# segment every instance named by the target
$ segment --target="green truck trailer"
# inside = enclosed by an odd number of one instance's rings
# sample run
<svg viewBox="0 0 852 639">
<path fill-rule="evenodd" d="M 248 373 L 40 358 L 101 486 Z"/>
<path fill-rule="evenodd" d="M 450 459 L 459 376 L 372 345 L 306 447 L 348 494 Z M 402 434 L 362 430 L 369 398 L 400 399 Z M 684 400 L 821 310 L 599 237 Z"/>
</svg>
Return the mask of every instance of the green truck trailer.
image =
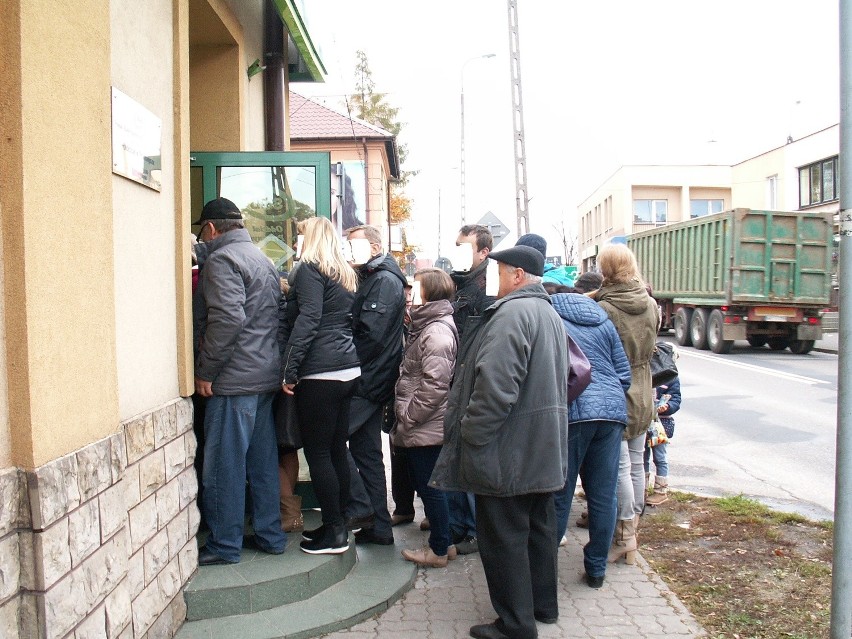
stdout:
<svg viewBox="0 0 852 639">
<path fill-rule="evenodd" d="M 767 345 L 774 350 L 788 349 L 797 354 L 808 353 L 822 336 L 821 311 L 830 304 L 833 239 L 832 214 L 802 211 L 791 212 L 737 209 L 633 234 L 626 239 L 636 257 L 641 271 L 662 308 L 662 329 L 673 329 L 678 344 L 721 353 L 729 352 L 735 340 L 747 340 L 754 348 Z"/>
</svg>

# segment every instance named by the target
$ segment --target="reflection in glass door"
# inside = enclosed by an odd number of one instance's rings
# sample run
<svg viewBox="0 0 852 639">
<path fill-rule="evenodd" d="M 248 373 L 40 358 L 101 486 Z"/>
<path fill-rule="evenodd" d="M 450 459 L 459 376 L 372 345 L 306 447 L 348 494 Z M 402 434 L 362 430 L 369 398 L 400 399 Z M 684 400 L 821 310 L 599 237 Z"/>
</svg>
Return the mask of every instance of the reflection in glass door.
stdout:
<svg viewBox="0 0 852 639">
<path fill-rule="evenodd" d="M 312 167 L 287 167 L 275 166 L 253 167 L 238 167 L 224 166 L 219 168 L 217 178 L 219 195 L 233 201 L 242 211 L 247 229 L 256 245 L 273 261 L 278 270 L 289 270 L 295 249 L 298 222 L 316 215 L 316 170 Z"/>
<path fill-rule="evenodd" d="M 298 222 L 317 215 L 330 216 L 330 201 L 329 157 L 327 153 L 249 153 L 192 153 L 193 180 L 192 199 L 192 211 L 199 211 L 205 202 L 216 197 L 225 197 L 233 201 L 242 211 L 246 227 L 255 243 L 273 262 L 279 271 L 290 271 L 295 251 Z M 197 169 L 201 169 L 201 180 L 197 179 Z"/>
</svg>

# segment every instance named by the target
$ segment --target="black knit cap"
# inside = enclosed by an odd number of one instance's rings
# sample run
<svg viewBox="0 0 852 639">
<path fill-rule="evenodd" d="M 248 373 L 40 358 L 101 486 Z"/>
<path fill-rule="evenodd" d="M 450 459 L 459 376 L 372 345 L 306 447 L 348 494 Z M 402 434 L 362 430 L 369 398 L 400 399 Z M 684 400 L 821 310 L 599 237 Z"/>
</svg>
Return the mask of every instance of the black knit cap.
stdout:
<svg viewBox="0 0 852 639">
<path fill-rule="evenodd" d="M 224 197 L 220 197 L 207 202 L 204 206 L 198 220 L 192 223 L 198 225 L 210 221 L 233 220 L 243 220 L 242 215 L 239 208 L 230 200 Z"/>
<path fill-rule="evenodd" d="M 520 237 L 516 243 L 516 246 L 529 246 L 536 249 L 546 257 L 547 246 L 547 242 L 542 236 L 532 233 L 528 233 Z"/>
<path fill-rule="evenodd" d="M 544 256 L 539 251 L 532 247 L 523 245 L 517 246 L 500 251 L 490 253 L 488 257 L 498 262 L 504 263 L 514 267 L 523 269 L 528 274 L 542 277 L 544 268 Z"/>
</svg>

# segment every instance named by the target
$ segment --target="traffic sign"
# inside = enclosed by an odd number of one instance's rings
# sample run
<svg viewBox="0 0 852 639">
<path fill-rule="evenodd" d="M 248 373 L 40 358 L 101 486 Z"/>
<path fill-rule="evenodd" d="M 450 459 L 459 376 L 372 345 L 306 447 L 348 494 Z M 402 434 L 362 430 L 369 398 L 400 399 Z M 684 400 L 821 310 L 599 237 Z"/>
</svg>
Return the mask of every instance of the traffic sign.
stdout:
<svg viewBox="0 0 852 639">
<path fill-rule="evenodd" d="M 493 241 L 493 247 L 496 247 L 510 232 L 509 228 L 498 219 L 493 213 L 489 211 L 476 223 L 487 228 L 488 228 L 492 235 Z"/>
</svg>

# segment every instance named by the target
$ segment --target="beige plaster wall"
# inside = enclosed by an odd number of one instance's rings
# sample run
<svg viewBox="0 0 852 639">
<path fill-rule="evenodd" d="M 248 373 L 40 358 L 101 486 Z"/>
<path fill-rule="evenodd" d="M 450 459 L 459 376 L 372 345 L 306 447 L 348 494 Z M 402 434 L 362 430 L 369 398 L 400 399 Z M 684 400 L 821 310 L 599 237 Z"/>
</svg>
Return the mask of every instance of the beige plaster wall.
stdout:
<svg viewBox="0 0 852 639">
<path fill-rule="evenodd" d="M 188 162 L 188 158 L 174 158 L 172 12 L 172 0 L 151 0 L 141 4 L 112 2 L 112 84 L 157 116 L 162 122 L 161 146 L 162 190 L 158 192 L 121 176 L 113 175 L 112 207 L 114 220 L 116 358 L 117 362 L 120 418 L 126 419 L 174 399 L 179 393 L 177 374 L 175 250 L 175 207 L 174 176 L 176 162 Z M 192 264 L 186 263 L 187 274 Z"/>
<path fill-rule="evenodd" d="M 12 465 L 11 437 L 9 419 L 7 385 L 6 334 L 5 329 L 5 305 L 4 296 L 0 294 L 0 470 Z M 4 283 L 3 253 L 2 244 L 2 226 L 0 226 L 0 291 L 3 291 Z M 2 206 L 0 202 L 0 216 L 2 216 Z"/>
<path fill-rule="evenodd" d="M 0 153 L 0 204 L 2 208 L 5 312 L 7 359 L 16 363 L 8 374 L 11 463 L 30 469 L 110 434 L 118 425 L 115 349 L 110 104 L 110 4 L 97 0 L 52 4 L 48 12 L 40 0 L 7 0 L 0 32 L 3 66 L 0 70 L 3 142 Z"/>
<path fill-rule="evenodd" d="M 265 129 L 263 91 L 263 75 L 259 74 L 248 80 L 247 69 L 258 58 L 264 65 L 263 46 L 263 29 L 264 2 L 247 2 L 243 0 L 227 0 L 227 5 L 242 27 L 242 73 L 239 78 L 244 87 L 245 103 L 243 148 L 227 150 L 260 151 L 265 150 Z"/>
</svg>

